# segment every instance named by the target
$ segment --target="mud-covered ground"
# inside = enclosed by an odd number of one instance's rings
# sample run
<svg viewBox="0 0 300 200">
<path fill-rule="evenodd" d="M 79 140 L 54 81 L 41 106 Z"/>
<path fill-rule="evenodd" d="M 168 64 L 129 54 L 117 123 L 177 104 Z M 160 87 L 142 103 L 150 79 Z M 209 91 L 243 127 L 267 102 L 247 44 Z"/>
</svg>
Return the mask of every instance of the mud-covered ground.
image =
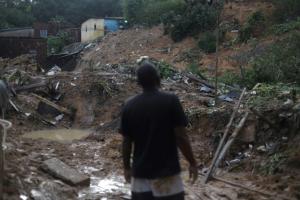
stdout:
<svg viewBox="0 0 300 200">
<path fill-rule="evenodd" d="M 54 126 L 46 125 L 34 118 L 19 114 L 10 109 L 6 118 L 13 123 L 13 128 L 9 130 L 7 141 L 5 176 L 5 199 L 44 199 L 48 200 L 73 199 L 130 199 L 130 186 L 125 184 L 122 175 L 121 142 L 122 138 L 117 132 L 119 115 L 122 105 L 127 98 L 140 92 L 132 74 L 118 68 L 115 72 L 103 70 L 91 72 L 62 72 L 53 77 L 45 77 L 54 83 L 60 82 L 60 91 L 63 95 L 62 100 L 55 102 L 62 106 L 76 109 L 76 116 L 72 119 L 66 116 Z M 186 172 L 188 164 L 182 159 L 183 173 L 186 189 L 187 199 L 297 199 L 295 195 L 299 187 L 296 174 L 292 174 L 277 178 L 269 178 L 252 174 L 251 165 L 244 168 L 248 170 L 237 170 L 240 172 L 220 173 L 220 177 L 253 190 L 258 190 L 255 192 L 213 180 L 207 185 L 202 184 L 203 179 L 202 175 L 194 186 L 190 185 Z M 199 94 L 199 86 L 191 82 L 187 83 L 183 80 L 176 81 L 164 80 L 161 89 L 178 94 L 190 119 L 189 133 L 194 151 L 199 164 L 199 172 L 205 171 L 211 159 L 214 146 L 214 134 L 217 130 L 221 130 L 225 127 L 232 109 L 232 104 L 225 103 L 216 108 L 207 107 L 207 101 L 211 98 Z M 91 187 L 72 187 L 53 177 L 41 169 L 42 162 L 51 158 L 58 158 L 75 169 L 91 177 Z M 54 141 L 39 139 L 26 139 L 22 135 L 37 130 L 58 130 L 60 134 L 62 129 L 76 130 L 80 129 L 87 130 L 90 134 L 82 139 L 69 142 L 63 140 L 59 142 L 53 137 Z M 18 94 L 17 99 L 13 99 L 25 113 L 34 111 L 37 107 L 38 101 L 29 93 Z M 42 94 L 39 88 L 35 93 Z M 73 138 L 71 133 L 66 139 Z M 52 116 L 47 116 L 50 120 Z"/>
<path fill-rule="evenodd" d="M 4 199 L 11 200 L 20 199 L 25 200 L 29 199 L 42 200 L 88 199 L 114 200 L 130 198 L 130 186 L 125 184 L 122 174 L 121 143 L 122 139 L 118 133 L 118 122 L 122 105 L 126 99 L 140 92 L 133 75 L 134 69 L 133 63 L 141 56 L 149 56 L 157 60 L 163 60 L 181 70 L 193 60 L 204 68 L 213 69 L 215 55 L 202 55 L 197 51 L 194 39 L 189 38 L 180 43 L 173 43 L 167 36 L 163 35 L 162 27 L 155 27 L 151 29 L 140 28 L 127 30 L 121 33 L 110 34 L 92 48 L 85 50 L 79 59 L 76 69 L 72 72 L 60 72 L 53 76 L 48 76 L 35 70 L 36 65 L 31 65 L 26 58 L 16 59 L 12 62 L 6 59 L 0 59 L 1 67 L 6 74 L 10 74 L 18 68 L 22 73 L 12 80 L 14 84 L 26 85 L 40 81 L 44 81 L 51 85 L 58 85 L 58 92 L 62 95 L 60 99 L 54 101 L 47 87 L 38 88 L 29 92 L 19 92 L 17 97 L 11 98 L 23 113 L 18 113 L 10 107 L 7 112 L 6 119 L 12 122 L 13 126 L 8 132 L 5 169 Z M 201 174 L 195 185 L 190 185 L 186 172 L 188 166 L 185 160 L 181 159 L 185 184 L 187 200 L 225 200 L 292 199 L 300 199 L 300 190 L 299 137 L 285 137 L 282 147 L 278 152 L 288 151 L 288 158 L 281 154 L 275 154 L 270 161 L 268 152 L 261 153 L 255 150 L 263 144 L 263 139 L 269 132 L 270 127 L 262 123 L 255 134 L 257 138 L 249 143 L 237 141 L 226 161 L 234 160 L 240 152 L 250 152 L 248 157 L 240 162 L 233 168 L 224 167 L 216 176 L 236 184 L 234 185 L 214 180 L 204 186 Z M 216 107 L 211 107 L 212 95 L 200 93 L 200 84 L 180 76 L 175 79 L 170 78 L 162 81 L 162 90 L 177 94 L 181 100 L 190 121 L 188 131 L 196 158 L 199 164 L 199 173 L 204 173 L 208 168 L 218 141 L 218 133 L 223 130 L 229 119 L 234 104 L 223 102 Z M 57 158 L 76 170 L 91 177 L 90 187 L 73 187 L 53 177 L 41 169 L 42 163 L 50 158 Z M 61 106 L 76 111 L 74 116 L 64 115 L 61 120 L 56 121 L 54 113 L 44 116 L 55 125 L 44 124 L 35 114 L 39 106 L 39 101 L 32 93 L 42 96 Z M 221 71 L 225 69 L 239 69 L 227 58 L 240 52 L 240 48 L 221 50 Z M 45 130 L 57 134 L 62 134 L 67 128 L 69 133 L 62 137 L 54 137 L 49 132 L 46 136 L 52 140 L 23 138 L 23 136 L 34 131 Z M 79 130 L 84 130 L 87 134 L 79 140 L 70 141 Z M 265 165 L 266 170 L 274 172 L 268 175 L 259 171 Z M 261 120 L 251 116 L 258 125 Z M 251 132 L 252 122 L 247 125 Z M 234 14 L 236 8 L 230 8 Z M 240 47 L 245 50 L 249 47 Z"/>
</svg>

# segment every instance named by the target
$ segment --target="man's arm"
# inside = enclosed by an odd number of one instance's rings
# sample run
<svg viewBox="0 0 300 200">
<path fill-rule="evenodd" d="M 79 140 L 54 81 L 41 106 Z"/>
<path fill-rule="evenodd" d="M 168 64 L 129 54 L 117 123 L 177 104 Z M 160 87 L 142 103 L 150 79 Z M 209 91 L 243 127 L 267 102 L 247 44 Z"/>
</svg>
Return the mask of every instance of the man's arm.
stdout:
<svg viewBox="0 0 300 200">
<path fill-rule="evenodd" d="M 190 165 L 190 170 L 189 168 L 190 174 L 190 178 L 192 178 L 192 182 L 195 182 L 198 176 L 197 162 L 196 161 L 193 154 L 191 145 L 189 139 L 188 134 L 187 136 L 185 127 L 178 127 L 176 128 L 175 129 L 175 133 L 177 144 L 177 145 L 182 153 L 189 163 Z"/>
<path fill-rule="evenodd" d="M 130 162 L 132 149 L 132 143 L 131 139 L 127 137 L 123 137 L 122 152 L 123 161 L 124 171 L 124 175 L 126 182 L 128 182 L 129 184 L 131 177 L 131 166 Z"/>
</svg>

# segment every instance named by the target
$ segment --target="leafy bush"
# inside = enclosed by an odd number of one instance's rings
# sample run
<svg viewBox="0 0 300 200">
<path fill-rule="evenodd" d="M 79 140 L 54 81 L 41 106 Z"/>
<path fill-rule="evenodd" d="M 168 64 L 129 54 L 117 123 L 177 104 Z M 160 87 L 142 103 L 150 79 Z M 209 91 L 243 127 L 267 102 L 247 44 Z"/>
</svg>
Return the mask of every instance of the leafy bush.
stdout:
<svg viewBox="0 0 300 200">
<path fill-rule="evenodd" d="M 2 7 L 0 4 L 0 28 L 6 28 L 19 27 L 30 26 L 33 22 L 35 20 L 31 13 L 24 10 L 22 10 L 18 8 L 8 8 Z"/>
<path fill-rule="evenodd" d="M 300 16 L 300 1 L 298 0 L 273 0 L 273 2 L 275 6 L 274 17 L 276 21 L 283 22 L 287 20 L 291 20 L 295 19 Z"/>
<path fill-rule="evenodd" d="M 259 33 L 264 27 L 265 18 L 262 12 L 261 11 L 257 11 L 250 16 L 249 17 L 247 21 L 241 28 L 239 34 L 239 41 L 242 42 L 246 42 L 252 37 L 256 36 L 258 31 Z"/>
<path fill-rule="evenodd" d="M 177 14 L 173 12 L 166 13 L 163 17 L 162 21 L 164 25 L 166 33 L 170 33 L 171 37 L 174 41 L 179 41 L 189 35 L 195 35 L 202 31 L 213 30 L 216 26 L 216 18 L 218 14 L 218 10 L 214 7 L 210 6 L 206 3 L 199 2 L 195 5 L 186 8 L 182 14 Z"/>
<path fill-rule="evenodd" d="M 257 83 L 276 83 L 280 82 L 285 83 L 295 83 L 300 85 L 300 33 L 295 33 L 290 36 L 272 45 L 260 56 L 255 57 L 253 61 L 250 64 L 251 68 L 245 70 L 243 77 L 229 72 L 226 73 L 220 78 L 222 82 L 232 85 L 233 84 L 237 84 L 251 88 Z"/>
<path fill-rule="evenodd" d="M 281 35 L 289 32 L 295 30 L 300 30 L 300 17 L 298 18 L 296 19 L 298 20 L 291 21 L 287 23 L 279 24 L 275 24 L 277 25 L 272 26 L 270 32 L 275 34 L 276 35 Z"/>
<path fill-rule="evenodd" d="M 144 13 L 143 22 L 148 25 L 153 25 L 158 24 L 162 22 L 161 16 L 165 13 L 172 11 L 174 13 L 181 13 L 184 11 L 185 7 L 185 5 L 183 1 L 179 0 L 168 0 L 166 1 L 157 1 L 153 2 L 149 1 L 145 6 Z"/>
<path fill-rule="evenodd" d="M 269 51 L 265 52 L 261 57 L 257 57 L 254 61 L 252 65 L 256 75 L 256 81 L 261 82 L 295 82 L 300 84 L 300 33 L 295 33 L 278 43 L 271 46 Z"/>
<path fill-rule="evenodd" d="M 204 52 L 208 53 L 212 53 L 216 52 L 216 35 L 215 37 L 214 33 L 208 32 L 204 34 L 200 39 L 198 43 L 199 48 L 203 50 Z"/>
<path fill-rule="evenodd" d="M 223 74 L 223 75 L 219 77 L 219 81 L 228 85 L 230 85 L 239 84 L 241 81 L 241 77 L 235 73 L 227 71 Z"/>
<path fill-rule="evenodd" d="M 267 175 L 273 175 L 277 173 L 286 161 L 287 160 L 287 156 L 283 153 L 276 153 L 268 158 L 266 163 L 264 163 L 260 166 L 259 170 L 262 174 Z"/>
<path fill-rule="evenodd" d="M 188 71 L 198 76 L 202 79 L 207 80 L 207 79 L 203 74 L 204 71 L 201 71 L 198 64 L 196 63 L 192 63 L 187 66 Z"/>
<path fill-rule="evenodd" d="M 57 35 L 59 36 L 49 36 L 47 40 L 48 48 L 48 54 L 57 53 L 58 53 L 62 50 L 64 46 L 70 44 L 71 42 L 70 38 L 68 34 L 64 32 L 62 32 Z"/>
<path fill-rule="evenodd" d="M 167 78 L 173 76 L 175 72 L 175 71 L 171 65 L 163 61 L 164 62 L 159 62 L 157 68 L 158 66 L 159 73 L 160 71 L 160 76 L 163 78 Z"/>
<path fill-rule="evenodd" d="M 56 53 L 60 52 L 63 48 L 64 46 L 64 42 L 62 38 L 55 36 L 49 36 L 47 40 L 48 46 L 48 54 Z"/>
<path fill-rule="evenodd" d="M 161 1 L 157 0 L 125 0 L 123 5 L 125 18 L 127 18 L 131 24 L 135 24 L 154 25 L 161 23 L 162 21 L 161 17 L 166 13 L 168 12 L 181 13 L 185 10 L 186 6 L 185 2 L 182 0 L 165 0 Z"/>
</svg>

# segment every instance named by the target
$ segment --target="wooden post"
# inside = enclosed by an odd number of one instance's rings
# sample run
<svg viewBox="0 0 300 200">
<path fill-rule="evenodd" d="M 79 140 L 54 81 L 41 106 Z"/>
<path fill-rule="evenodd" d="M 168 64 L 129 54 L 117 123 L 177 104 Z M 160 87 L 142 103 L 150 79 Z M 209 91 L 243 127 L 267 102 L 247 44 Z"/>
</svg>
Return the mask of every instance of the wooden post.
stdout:
<svg viewBox="0 0 300 200">
<path fill-rule="evenodd" d="M 0 151 L 0 200 L 3 200 L 3 190 L 4 174 L 4 152 L 2 144 L 3 140 L 3 133 L 1 130 L 0 133 L 1 131 L 0 136 L 0 148 L 1 146 Z"/>
<path fill-rule="evenodd" d="M 231 136 L 228 140 L 221 152 L 220 155 L 217 160 L 215 166 L 215 168 L 218 168 L 219 165 L 221 161 L 222 161 L 230 147 L 236 138 L 243 127 L 248 117 L 249 113 L 247 112 L 241 120 Z"/>
<path fill-rule="evenodd" d="M 225 141 L 228 135 L 229 131 L 234 119 L 236 114 L 239 109 L 241 102 L 246 91 L 246 89 L 245 87 L 234 110 L 232 114 L 229 122 L 226 127 L 225 131 L 219 144 L 214 157 L 212 163 L 208 172 L 205 178 L 204 183 L 206 184 L 211 176 L 215 168 L 215 164 L 223 147 Z"/>
<path fill-rule="evenodd" d="M 215 72 L 215 106 L 217 106 L 218 98 L 218 76 L 219 60 L 219 34 L 220 16 L 221 14 L 219 13 L 217 17 L 217 27 L 216 44 L 216 55 Z"/>
<path fill-rule="evenodd" d="M 0 127 L 1 127 L 4 129 L 0 131 L 0 165 L 0 200 L 3 200 L 3 190 L 4 176 L 5 156 L 4 149 L 6 133 L 8 129 L 12 126 L 11 122 L 4 120 L 0 119 Z"/>
</svg>

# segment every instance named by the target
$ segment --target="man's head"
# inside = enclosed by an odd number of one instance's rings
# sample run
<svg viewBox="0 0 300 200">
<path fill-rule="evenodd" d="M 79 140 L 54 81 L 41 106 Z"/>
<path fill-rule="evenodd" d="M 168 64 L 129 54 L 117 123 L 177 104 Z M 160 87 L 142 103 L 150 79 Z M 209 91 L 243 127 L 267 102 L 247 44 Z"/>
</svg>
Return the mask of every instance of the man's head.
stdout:
<svg viewBox="0 0 300 200">
<path fill-rule="evenodd" d="M 159 74 L 155 68 L 154 65 L 148 62 L 145 62 L 138 68 L 137 73 L 138 84 L 142 86 L 144 90 L 149 90 L 158 88 L 160 85 L 160 78 Z"/>
</svg>

